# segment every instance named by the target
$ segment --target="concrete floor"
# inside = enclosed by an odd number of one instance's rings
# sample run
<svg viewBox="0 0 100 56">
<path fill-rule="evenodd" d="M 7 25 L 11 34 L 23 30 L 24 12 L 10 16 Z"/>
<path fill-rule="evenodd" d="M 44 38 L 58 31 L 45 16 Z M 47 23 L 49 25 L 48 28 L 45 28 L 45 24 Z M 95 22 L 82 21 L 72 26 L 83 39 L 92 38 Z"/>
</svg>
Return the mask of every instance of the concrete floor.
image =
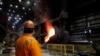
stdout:
<svg viewBox="0 0 100 56">
<path fill-rule="evenodd" d="M 51 54 L 46 50 L 45 49 L 41 50 L 43 51 L 43 56 L 51 56 L 53 55 L 49 55 Z"/>
<path fill-rule="evenodd" d="M 51 53 L 47 52 L 48 51 L 43 49 L 42 52 L 43 50 L 43 56 L 49 56 L 53 56 L 49 54 Z M 15 56 L 14 52 L 13 54 L 6 53 L 2 53 L 4 54 L 0 54 L 0 56 Z"/>
</svg>

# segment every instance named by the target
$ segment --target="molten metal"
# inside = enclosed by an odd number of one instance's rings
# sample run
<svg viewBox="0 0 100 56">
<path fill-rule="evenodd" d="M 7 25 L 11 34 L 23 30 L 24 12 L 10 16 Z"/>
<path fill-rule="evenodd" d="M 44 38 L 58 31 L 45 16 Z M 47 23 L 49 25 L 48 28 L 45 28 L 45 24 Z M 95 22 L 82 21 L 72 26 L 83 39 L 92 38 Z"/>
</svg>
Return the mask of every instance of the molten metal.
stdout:
<svg viewBox="0 0 100 56">
<path fill-rule="evenodd" d="M 45 43 L 49 41 L 51 37 L 55 35 L 55 29 L 53 28 L 51 28 L 48 32 L 47 36 L 45 38 Z"/>
<path fill-rule="evenodd" d="M 55 35 L 55 30 L 51 22 L 49 21 L 51 20 L 47 20 L 45 24 L 46 28 L 47 34 L 45 37 L 45 43 L 47 43 L 49 41 L 51 37 Z"/>
</svg>

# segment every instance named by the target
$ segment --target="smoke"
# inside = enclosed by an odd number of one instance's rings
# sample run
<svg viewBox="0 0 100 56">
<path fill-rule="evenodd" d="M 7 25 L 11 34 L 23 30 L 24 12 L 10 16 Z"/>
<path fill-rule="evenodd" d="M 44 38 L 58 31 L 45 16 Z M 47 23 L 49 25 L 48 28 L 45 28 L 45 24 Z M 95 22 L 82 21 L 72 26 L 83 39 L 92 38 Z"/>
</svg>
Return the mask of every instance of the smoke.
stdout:
<svg viewBox="0 0 100 56">
<path fill-rule="evenodd" d="M 34 0 L 34 6 L 33 7 L 34 15 L 40 18 L 41 18 L 42 21 L 43 17 L 48 17 L 46 16 L 50 17 L 49 12 L 49 8 L 47 3 L 46 2 L 48 1 L 44 0 Z"/>
</svg>

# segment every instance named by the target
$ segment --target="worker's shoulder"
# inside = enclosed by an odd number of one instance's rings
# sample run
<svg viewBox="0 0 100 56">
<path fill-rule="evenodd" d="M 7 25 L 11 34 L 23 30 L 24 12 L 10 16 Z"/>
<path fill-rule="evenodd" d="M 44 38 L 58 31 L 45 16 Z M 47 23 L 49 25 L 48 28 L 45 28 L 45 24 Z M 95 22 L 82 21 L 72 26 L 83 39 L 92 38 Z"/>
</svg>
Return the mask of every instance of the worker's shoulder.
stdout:
<svg viewBox="0 0 100 56">
<path fill-rule="evenodd" d="M 30 37 L 25 40 L 29 42 L 30 41 L 36 40 L 34 38 L 34 37 Z"/>
<path fill-rule="evenodd" d="M 28 45 L 26 44 L 31 44 L 34 40 L 34 38 L 32 37 L 28 37 L 24 42 L 24 46 Z"/>
<path fill-rule="evenodd" d="M 36 37 L 31 37 L 27 38 L 25 42 L 32 43 L 37 43 L 38 41 L 34 38 Z"/>
</svg>

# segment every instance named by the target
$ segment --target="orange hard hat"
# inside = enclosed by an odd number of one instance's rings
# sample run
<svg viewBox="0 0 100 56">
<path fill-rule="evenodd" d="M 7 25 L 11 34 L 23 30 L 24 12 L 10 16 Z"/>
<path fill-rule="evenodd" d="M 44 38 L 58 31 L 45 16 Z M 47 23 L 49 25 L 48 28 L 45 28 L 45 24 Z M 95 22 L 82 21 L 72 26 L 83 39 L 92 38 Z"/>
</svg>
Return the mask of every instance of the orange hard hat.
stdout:
<svg viewBox="0 0 100 56">
<path fill-rule="evenodd" d="M 24 27 L 25 28 L 34 28 L 35 27 L 35 23 L 33 21 L 29 20 L 28 20 L 26 22 L 25 20 Z"/>
</svg>

